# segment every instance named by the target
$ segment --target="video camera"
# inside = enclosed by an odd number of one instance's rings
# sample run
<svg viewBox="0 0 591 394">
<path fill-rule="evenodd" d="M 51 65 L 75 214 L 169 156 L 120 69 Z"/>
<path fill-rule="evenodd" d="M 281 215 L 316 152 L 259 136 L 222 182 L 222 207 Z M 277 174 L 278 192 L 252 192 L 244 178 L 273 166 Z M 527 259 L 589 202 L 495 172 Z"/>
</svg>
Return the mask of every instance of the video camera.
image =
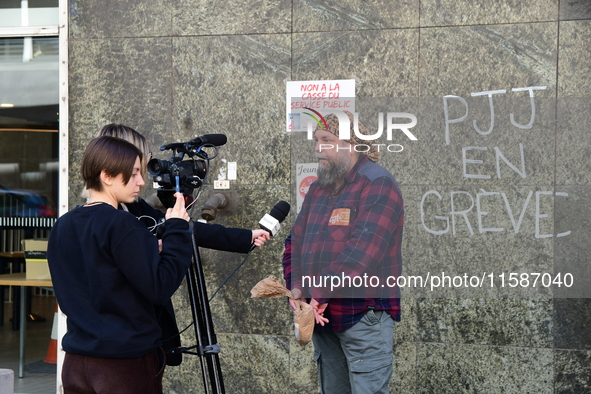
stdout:
<svg viewBox="0 0 591 394">
<path fill-rule="evenodd" d="M 160 147 L 160 151 L 172 150 L 170 159 L 167 161 L 154 158 L 149 161 L 147 165 L 148 172 L 153 176 L 154 182 L 157 182 L 160 186 L 157 191 L 157 196 L 165 207 L 169 208 L 173 207 L 175 202 L 174 193 L 179 192 L 188 197 L 192 195 L 194 189 L 198 188 L 202 185 L 207 173 L 209 166 L 209 161 L 217 156 L 217 148 L 215 156 L 211 157 L 202 149 L 205 147 L 215 147 L 223 145 L 227 142 L 227 137 L 222 134 L 212 134 L 194 138 L 188 142 L 178 143 L 172 143 Z M 186 156 L 190 159 L 184 160 Z"/>
</svg>

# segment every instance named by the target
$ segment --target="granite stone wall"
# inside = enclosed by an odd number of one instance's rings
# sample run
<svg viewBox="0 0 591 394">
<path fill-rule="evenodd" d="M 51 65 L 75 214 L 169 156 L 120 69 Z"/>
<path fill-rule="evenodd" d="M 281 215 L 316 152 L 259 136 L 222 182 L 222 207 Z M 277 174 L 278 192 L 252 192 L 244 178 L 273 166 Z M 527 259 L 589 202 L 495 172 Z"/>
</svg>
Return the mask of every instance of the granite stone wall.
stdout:
<svg viewBox="0 0 591 394">
<path fill-rule="evenodd" d="M 404 289 L 403 316 L 395 331 L 395 369 L 390 386 L 393 393 L 591 393 L 591 307 L 588 229 L 591 215 L 591 138 L 588 133 L 591 87 L 591 6 L 587 0 L 473 1 L 462 0 L 282 1 L 137 0 L 97 2 L 70 0 L 69 74 L 70 206 L 81 203 L 78 167 L 85 146 L 104 123 L 117 122 L 132 126 L 147 137 L 155 157 L 168 158 L 157 149 L 165 143 L 186 141 L 196 135 L 224 133 L 229 142 L 218 151 L 192 217 L 199 219 L 199 208 L 214 191 L 213 180 L 226 173 L 228 163 L 237 162 L 237 179 L 229 182 L 235 209 L 219 212 L 215 223 L 233 227 L 256 228 L 259 219 L 280 200 L 295 202 L 295 164 L 311 158 L 311 145 L 300 135 L 285 133 L 285 81 L 355 79 L 360 120 L 375 129 L 378 111 L 408 112 L 417 115 L 416 142 L 397 134 L 403 152 L 384 152 L 379 162 L 396 176 L 404 195 L 406 216 L 403 250 L 405 275 L 441 274 L 479 276 L 487 285 L 450 288 Z M 284 299 L 250 299 L 250 288 L 267 276 L 281 277 L 282 244 L 295 217 L 293 211 L 276 237 L 263 248 L 254 252 L 211 302 L 227 393 L 318 393 L 316 373 L 311 345 L 301 348 L 293 338 L 292 316 Z M 166 393 L 203 393 L 198 357 L 188 355 L 182 365 L 165 370 Z M 245 255 L 201 249 L 201 258 L 210 295 L 243 260 Z M 509 273 L 572 274 L 573 287 L 508 285 Z M 173 297 L 181 330 L 192 321 L 185 285 Z M 182 335 L 183 345 L 196 343 L 191 328 Z M 529 95 L 535 96 L 536 114 L 532 115 Z M 504 272 L 505 288 L 499 287 Z"/>
</svg>

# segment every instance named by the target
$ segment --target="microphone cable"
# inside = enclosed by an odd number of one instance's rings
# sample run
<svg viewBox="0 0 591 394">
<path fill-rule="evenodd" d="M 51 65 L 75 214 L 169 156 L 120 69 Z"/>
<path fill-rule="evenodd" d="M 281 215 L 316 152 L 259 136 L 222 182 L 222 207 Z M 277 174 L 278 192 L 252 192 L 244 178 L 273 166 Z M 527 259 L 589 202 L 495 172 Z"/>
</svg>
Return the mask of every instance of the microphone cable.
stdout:
<svg viewBox="0 0 591 394">
<path fill-rule="evenodd" d="M 257 247 L 253 244 L 250 249 L 246 256 L 243 260 L 226 278 L 215 291 L 211 297 L 209 298 L 209 302 L 211 302 L 215 296 L 222 288 L 233 275 L 243 266 L 250 255 L 251 251 L 255 249 Z"/>
<path fill-rule="evenodd" d="M 211 302 L 215 296 L 223 287 L 232 276 L 244 265 L 250 254 L 256 247 L 253 243 L 250 249 L 246 256 L 243 260 L 226 278 L 215 291 L 211 297 L 209 298 L 208 302 Z M 180 335 L 186 331 L 195 324 L 195 320 L 192 320 L 186 327 L 177 334 L 176 334 L 171 337 L 166 339 L 165 341 L 171 340 L 176 337 L 180 337 Z M 187 351 L 197 346 L 192 346 L 190 347 L 182 347 L 177 350 L 178 351 L 191 354 L 195 354 L 194 353 Z M 166 350 L 170 353 L 174 353 L 174 350 Z"/>
</svg>

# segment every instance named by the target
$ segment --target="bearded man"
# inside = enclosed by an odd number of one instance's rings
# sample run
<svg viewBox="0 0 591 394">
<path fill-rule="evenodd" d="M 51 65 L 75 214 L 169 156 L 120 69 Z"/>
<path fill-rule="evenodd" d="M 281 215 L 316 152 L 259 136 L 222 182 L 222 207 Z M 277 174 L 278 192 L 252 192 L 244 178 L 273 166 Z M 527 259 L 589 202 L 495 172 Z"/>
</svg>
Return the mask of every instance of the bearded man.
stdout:
<svg viewBox="0 0 591 394">
<path fill-rule="evenodd" d="M 402 262 L 401 250 L 404 215 L 402 195 L 395 179 L 389 171 L 375 163 L 380 155 L 376 145 L 369 145 L 355 134 L 354 117 L 349 113 L 351 140 L 339 140 L 339 120 L 335 114 L 328 115 L 315 132 L 315 153 L 319 161 L 318 180 L 311 185 L 295 223 L 287 240 L 283 258 L 284 278 L 295 297 L 310 303 L 314 309 L 316 324 L 313 336 L 314 358 L 317 363 L 321 393 L 326 394 L 388 393 L 393 364 L 393 335 L 395 322 L 400 320 L 400 307 L 399 290 L 392 285 L 401 272 Z M 363 135 L 369 135 L 367 128 L 358 122 L 357 131 Z"/>
</svg>

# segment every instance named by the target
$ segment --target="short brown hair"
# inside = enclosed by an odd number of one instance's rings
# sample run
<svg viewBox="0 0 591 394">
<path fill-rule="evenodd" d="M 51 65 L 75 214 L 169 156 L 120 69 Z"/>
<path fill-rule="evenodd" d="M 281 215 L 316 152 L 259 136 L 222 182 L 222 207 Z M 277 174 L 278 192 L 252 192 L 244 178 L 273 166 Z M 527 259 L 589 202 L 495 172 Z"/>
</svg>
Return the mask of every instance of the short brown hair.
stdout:
<svg viewBox="0 0 591 394">
<path fill-rule="evenodd" d="M 102 127 L 96 137 L 109 136 L 120 138 L 132 143 L 141 150 L 144 156 L 145 160 L 142 160 L 142 177 L 146 178 L 146 170 L 148 157 L 150 153 L 147 142 L 144 136 L 132 128 L 122 124 L 111 123 Z"/>
<path fill-rule="evenodd" d="M 86 188 L 98 191 L 102 191 L 102 185 L 100 176 L 103 169 L 108 176 L 115 177 L 122 173 L 125 185 L 131 177 L 136 159 L 139 157 L 141 162 L 143 155 L 142 151 L 131 143 L 119 138 L 108 136 L 102 136 L 92 140 L 87 147 L 83 156 L 81 166 L 81 174 Z"/>
</svg>

